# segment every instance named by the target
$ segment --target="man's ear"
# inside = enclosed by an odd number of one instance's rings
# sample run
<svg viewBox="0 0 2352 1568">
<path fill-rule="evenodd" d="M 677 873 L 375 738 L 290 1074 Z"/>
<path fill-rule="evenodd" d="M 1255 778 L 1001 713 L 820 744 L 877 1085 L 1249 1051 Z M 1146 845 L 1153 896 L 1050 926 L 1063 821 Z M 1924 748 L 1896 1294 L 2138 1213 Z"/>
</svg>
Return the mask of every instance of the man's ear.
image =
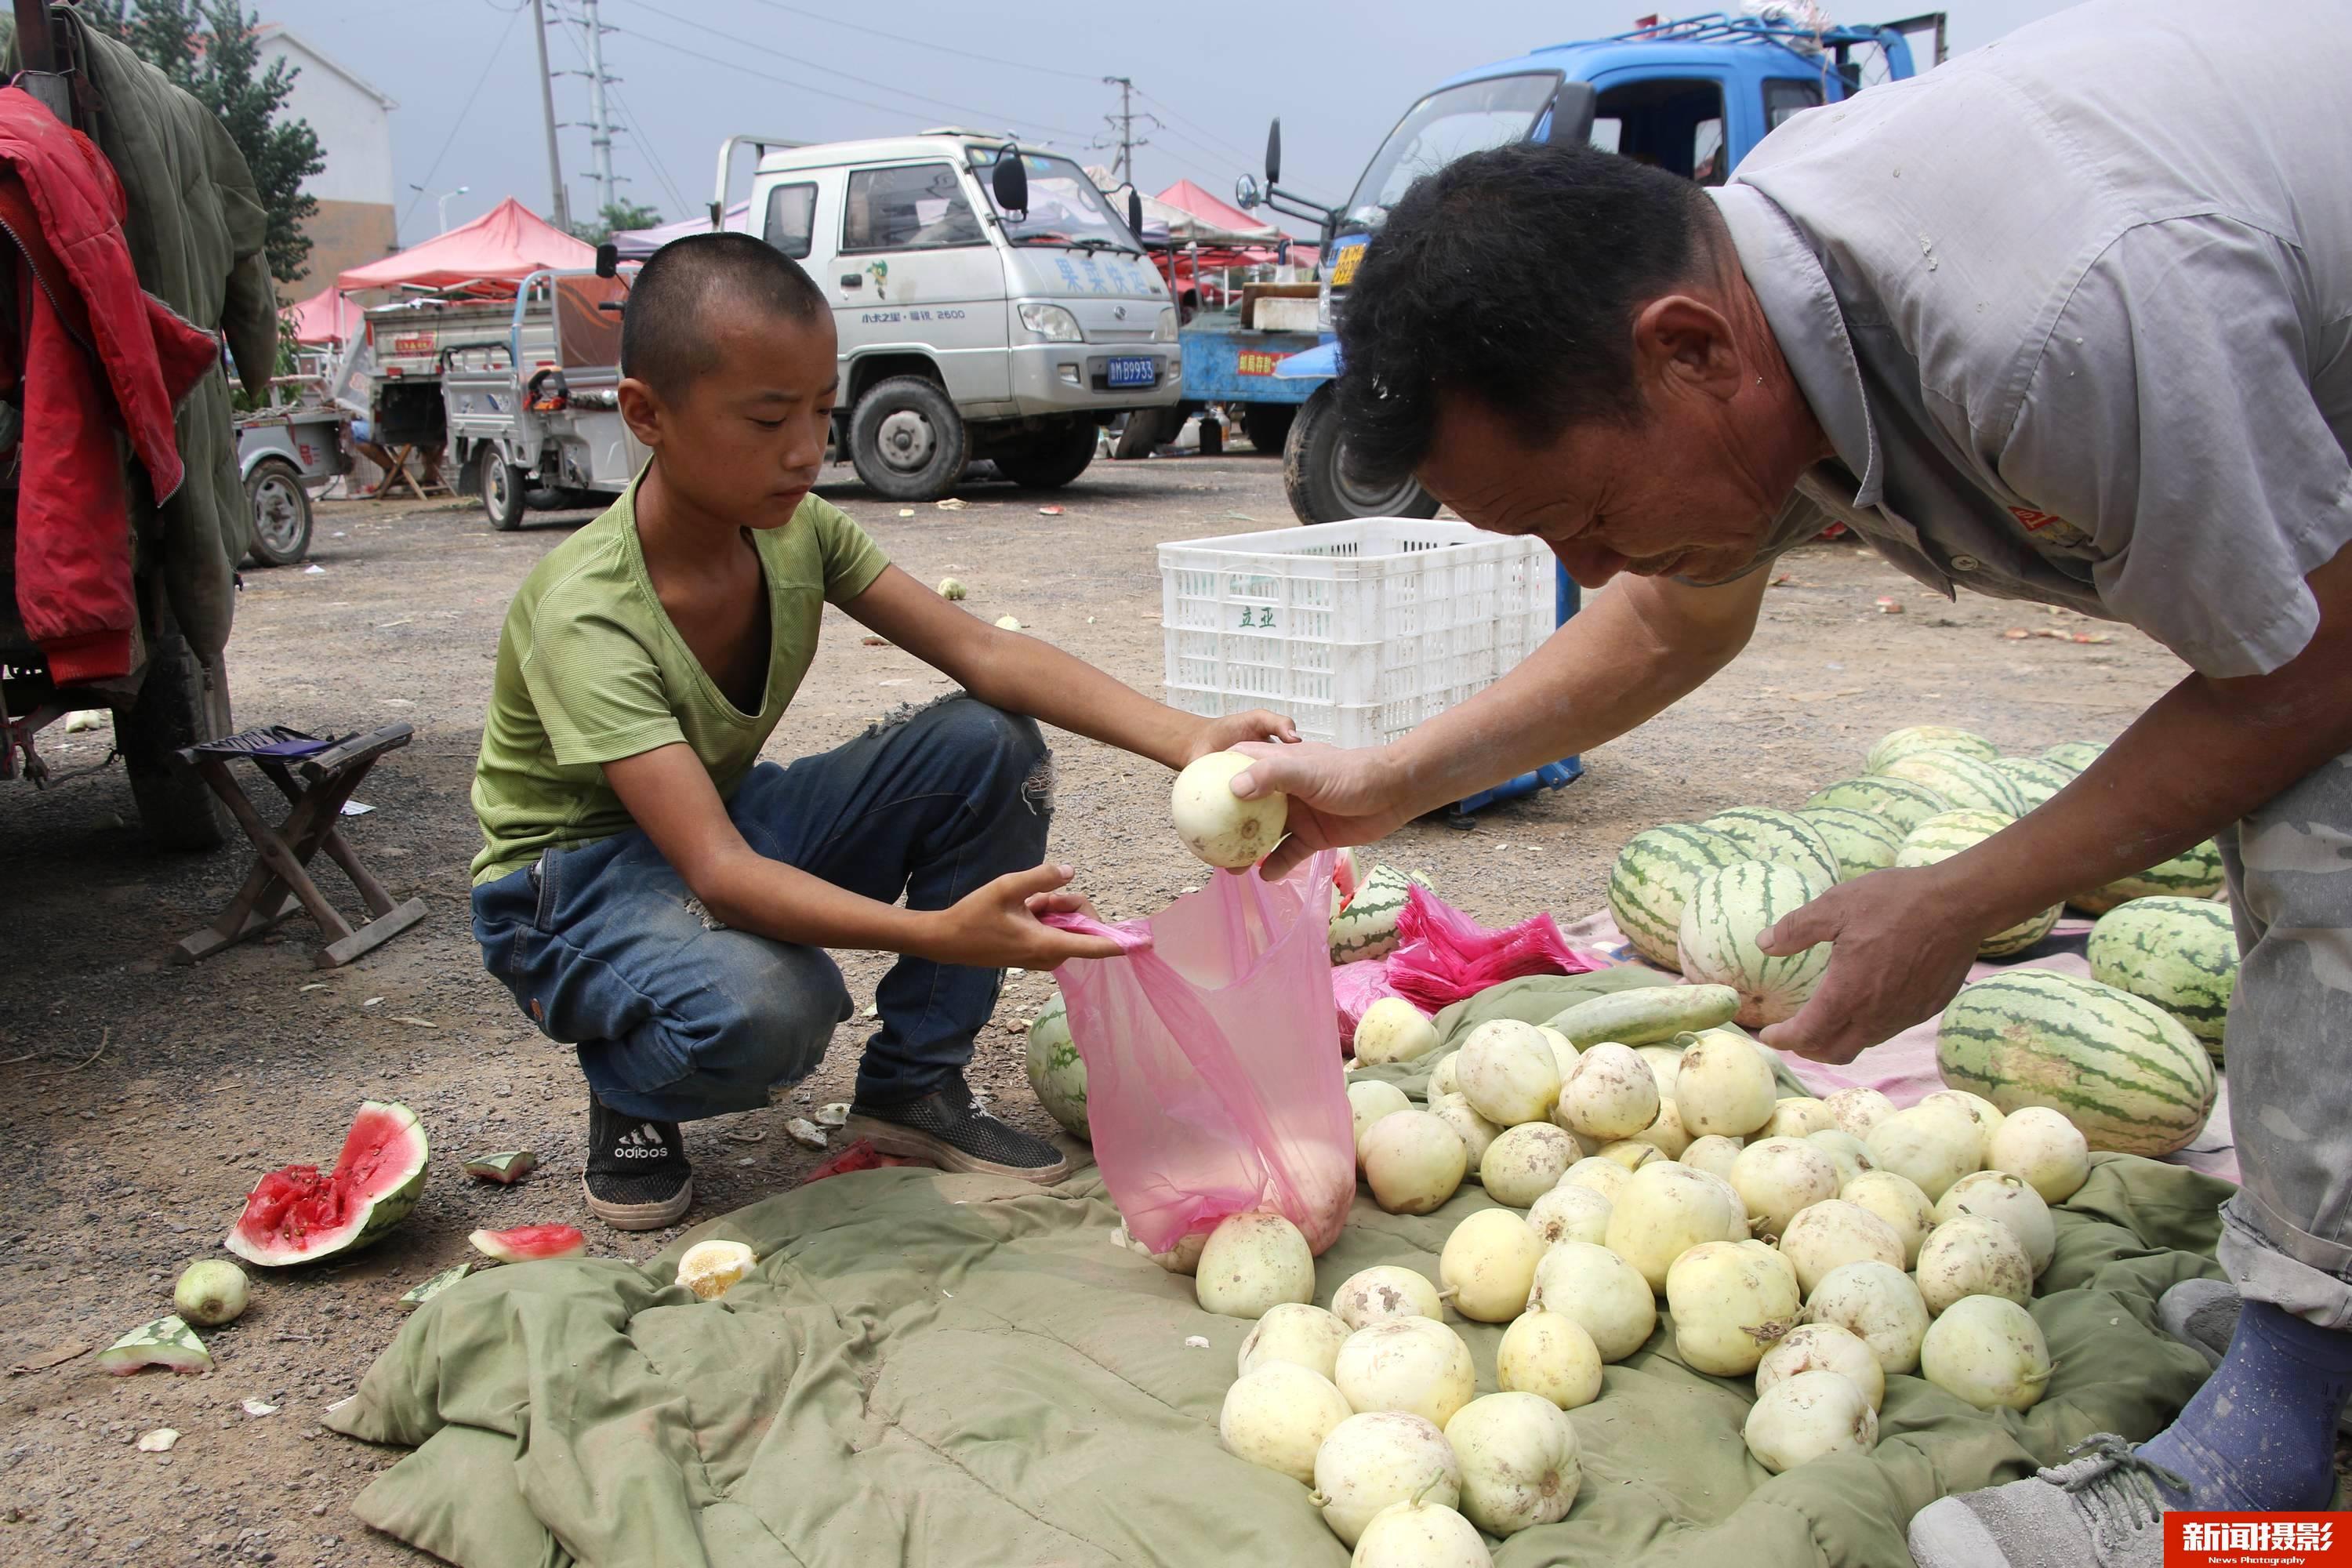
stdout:
<svg viewBox="0 0 2352 1568">
<path fill-rule="evenodd" d="M 1729 320 L 1706 300 L 1685 294 L 1668 294 L 1651 300 L 1638 311 L 1633 323 L 1633 346 L 1637 378 L 1653 385 L 1695 391 L 1727 401 L 1738 394 L 1748 378 Z"/>
<path fill-rule="evenodd" d="M 646 383 L 635 377 L 624 377 L 618 384 L 616 394 L 619 409 L 626 424 L 640 442 L 650 448 L 658 449 L 661 445 L 666 412 L 659 397 Z"/>
</svg>

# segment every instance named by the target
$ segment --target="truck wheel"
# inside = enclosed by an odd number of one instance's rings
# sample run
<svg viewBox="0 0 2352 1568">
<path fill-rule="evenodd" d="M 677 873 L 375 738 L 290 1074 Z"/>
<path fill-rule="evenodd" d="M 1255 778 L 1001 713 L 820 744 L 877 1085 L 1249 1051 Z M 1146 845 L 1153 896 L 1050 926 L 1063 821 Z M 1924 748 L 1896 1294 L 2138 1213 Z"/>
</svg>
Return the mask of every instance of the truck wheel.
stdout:
<svg viewBox="0 0 2352 1568">
<path fill-rule="evenodd" d="M 933 500 L 948 494 L 962 473 L 970 455 L 970 431 L 940 386 L 919 376 L 887 378 L 871 388 L 858 403 L 851 422 L 851 458 L 859 479 L 880 496 L 896 500 Z"/>
<path fill-rule="evenodd" d="M 313 521 L 310 498 L 294 466 L 273 458 L 257 463 L 244 483 L 252 520 L 250 554 L 257 564 L 271 566 L 293 565 L 302 560 L 310 542 Z"/>
<path fill-rule="evenodd" d="M 1031 489 L 1058 489 L 1070 483 L 1085 471 L 1096 455 L 1098 434 L 1095 426 L 1072 419 L 1065 427 L 1027 437 L 992 454 L 992 459 L 1002 475 L 1017 485 Z"/>
<path fill-rule="evenodd" d="M 1241 405 L 1240 424 L 1243 432 L 1257 454 L 1265 456 L 1281 456 L 1297 412 L 1297 405 L 1255 403 Z"/>
<path fill-rule="evenodd" d="M 1125 426 L 1114 444 L 1112 455 L 1118 461 L 1149 458 L 1158 446 L 1172 439 L 1181 432 L 1182 418 L 1179 407 L 1170 405 L 1133 410 L 1128 416 Z"/>
<path fill-rule="evenodd" d="M 144 679 L 131 706 L 116 714 L 116 735 L 142 825 L 155 845 L 164 849 L 199 851 L 218 847 L 234 826 L 226 809 L 198 774 L 172 755 L 178 749 L 230 733 L 231 711 L 224 664 L 206 668 L 177 630 L 166 627 L 158 635 Z"/>
<path fill-rule="evenodd" d="M 1411 478 L 1386 489 L 1367 488 L 1346 476 L 1335 394 L 1328 384 L 1318 389 L 1299 409 L 1286 436 L 1284 452 L 1284 484 L 1288 500 L 1300 521 L 1310 524 L 1368 517 L 1428 518 L 1434 516 L 1441 503 Z"/>
<path fill-rule="evenodd" d="M 485 512 L 492 529 L 501 531 L 513 531 L 520 528 L 526 509 L 527 479 L 521 469 L 505 460 L 495 451 L 484 455 L 481 468 L 481 487 Z"/>
</svg>

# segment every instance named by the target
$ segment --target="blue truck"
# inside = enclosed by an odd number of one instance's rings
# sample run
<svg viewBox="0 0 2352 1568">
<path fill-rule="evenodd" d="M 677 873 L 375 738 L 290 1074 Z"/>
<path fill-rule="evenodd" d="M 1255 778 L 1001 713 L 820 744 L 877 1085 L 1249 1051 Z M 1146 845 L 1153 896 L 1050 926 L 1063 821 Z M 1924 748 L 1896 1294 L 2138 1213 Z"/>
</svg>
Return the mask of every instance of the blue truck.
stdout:
<svg viewBox="0 0 2352 1568">
<path fill-rule="evenodd" d="M 1631 31 L 1603 38 L 1559 44 L 1456 74 L 1412 104 L 1378 149 L 1345 204 L 1330 207 L 1280 185 L 1280 120 L 1269 132 L 1265 184 L 1243 175 L 1235 197 L 1245 210 L 1264 206 L 1319 226 L 1323 247 L 1315 331 L 1247 330 L 1231 311 L 1196 318 L 1180 336 L 1186 402 L 1223 403 L 1237 414 L 1245 432 L 1281 435 L 1287 497 L 1302 523 L 1369 516 L 1433 516 L 1438 503 L 1412 481 L 1381 491 L 1354 484 L 1344 471 L 1330 383 L 1338 363 L 1332 324 L 1366 245 L 1389 208 L 1415 179 L 1470 153 L 1523 139 L 1578 141 L 1648 162 L 1703 184 L 1718 184 L 1773 128 L 1796 114 L 1943 61 L 1946 52 L 1946 16 L 1937 12 L 1881 25 L 1811 28 L 1784 18 L 1796 8 L 1783 5 L 1761 16 L 1702 15 L 1665 23 L 1651 17 Z"/>
</svg>

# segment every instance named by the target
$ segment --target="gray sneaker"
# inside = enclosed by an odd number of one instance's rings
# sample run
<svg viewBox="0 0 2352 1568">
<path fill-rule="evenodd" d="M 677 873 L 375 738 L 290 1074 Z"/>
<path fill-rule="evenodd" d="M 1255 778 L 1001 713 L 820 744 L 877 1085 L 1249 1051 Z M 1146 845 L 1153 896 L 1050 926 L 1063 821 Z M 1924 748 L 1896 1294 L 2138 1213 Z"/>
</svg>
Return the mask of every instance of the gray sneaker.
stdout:
<svg viewBox="0 0 2352 1568">
<path fill-rule="evenodd" d="M 1908 1529 L 1908 1544 L 1917 1568 L 2163 1568 L 2163 1487 L 2185 1493 L 2183 1479 L 2137 1456 L 2131 1445 L 2114 1434 L 2095 1434 L 2070 1450 L 2070 1463 L 2040 1470 L 2036 1478 L 1939 1500 L 1916 1513 Z"/>
<path fill-rule="evenodd" d="M 2215 1369 L 2219 1367 L 2234 1336 L 2242 1304 L 2239 1291 L 2225 1280 L 2194 1279 L 2179 1283 L 2164 1291 L 2158 1300 L 2158 1323 L 2168 1334 L 2197 1350 Z M 2338 1415 L 2338 1432 L 2352 1436 L 2352 1404 Z"/>
</svg>

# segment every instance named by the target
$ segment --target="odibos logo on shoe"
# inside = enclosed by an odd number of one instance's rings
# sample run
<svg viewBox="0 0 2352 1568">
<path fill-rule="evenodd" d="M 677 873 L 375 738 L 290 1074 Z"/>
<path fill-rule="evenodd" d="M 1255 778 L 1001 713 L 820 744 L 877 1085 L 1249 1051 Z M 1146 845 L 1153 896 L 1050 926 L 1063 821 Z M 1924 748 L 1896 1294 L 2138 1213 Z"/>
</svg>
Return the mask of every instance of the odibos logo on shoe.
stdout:
<svg viewBox="0 0 2352 1568">
<path fill-rule="evenodd" d="M 2165 1514 L 2164 1568 L 2352 1568 L 2352 1514 L 2324 1512 L 2289 1514 L 2252 1512 L 2169 1511 Z"/>
<path fill-rule="evenodd" d="M 669 1152 L 653 1126 L 641 1124 L 619 1139 L 613 1152 L 615 1157 L 625 1159 L 663 1159 Z"/>
</svg>

